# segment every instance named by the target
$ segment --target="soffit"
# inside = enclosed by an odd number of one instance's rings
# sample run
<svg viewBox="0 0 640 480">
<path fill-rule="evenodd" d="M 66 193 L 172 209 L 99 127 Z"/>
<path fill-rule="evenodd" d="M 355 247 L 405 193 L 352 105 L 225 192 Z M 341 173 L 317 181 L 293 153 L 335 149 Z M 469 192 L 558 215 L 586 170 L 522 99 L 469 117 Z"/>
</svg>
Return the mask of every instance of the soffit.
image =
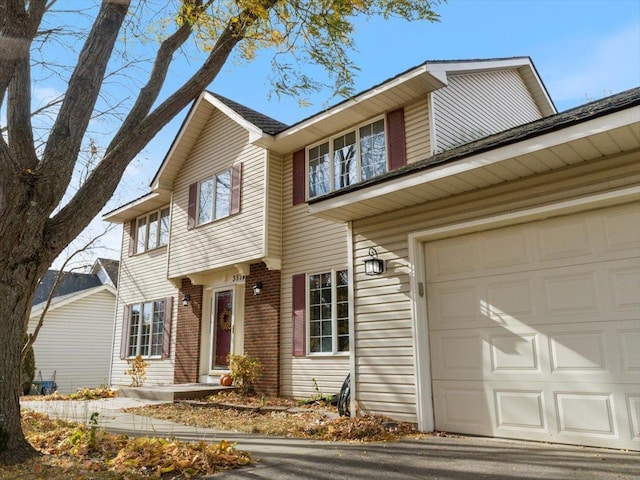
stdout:
<svg viewBox="0 0 640 480">
<path fill-rule="evenodd" d="M 344 222 L 368 217 L 520 179 L 560 169 L 581 163 L 605 158 L 631 152 L 635 159 L 640 153 L 640 106 L 629 110 L 620 112 L 515 143 L 448 162 L 433 165 L 413 173 L 373 184 L 368 187 L 309 204 L 309 214 L 337 222 Z"/>
</svg>

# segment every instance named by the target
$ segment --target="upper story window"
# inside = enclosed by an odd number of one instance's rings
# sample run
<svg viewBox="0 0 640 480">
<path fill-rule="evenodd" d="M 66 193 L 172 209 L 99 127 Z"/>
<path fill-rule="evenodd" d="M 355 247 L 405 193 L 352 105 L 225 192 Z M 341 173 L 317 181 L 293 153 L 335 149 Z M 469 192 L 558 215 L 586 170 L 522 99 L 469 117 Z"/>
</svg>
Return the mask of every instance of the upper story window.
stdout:
<svg viewBox="0 0 640 480">
<path fill-rule="evenodd" d="M 370 123 L 363 125 L 334 137 L 317 145 L 308 148 L 308 197 L 311 198 L 338 190 L 387 172 L 387 143 L 384 117 Z"/>
<path fill-rule="evenodd" d="M 198 195 L 197 224 L 200 225 L 230 215 L 231 199 L 231 168 L 211 177 L 199 182 Z"/>
<path fill-rule="evenodd" d="M 169 238 L 170 214 L 169 206 L 140 217 L 135 220 L 135 229 L 133 230 L 135 235 L 135 248 L 133 253 L 139 253 L 167 245 Z"/>
<path fill-rule="evenodd" d="M 189 188 L 188 209 L 188 230 L 201 225 L 238 213 L 240 209 L 241 181 L 242 163 L 236 163 L 229 168 L 214 175 L 191 184 Z"/>
<path fill-rule="evenodd" d="M 387 112 L 384 116 L 292 153 L 292 205 L 299 205 L 333 191 L 339 191 L 351 185 L 383 175 L 387 172 L 403 167 L 407 164 L 404 109 L 400 108 Z"/>
</svg>

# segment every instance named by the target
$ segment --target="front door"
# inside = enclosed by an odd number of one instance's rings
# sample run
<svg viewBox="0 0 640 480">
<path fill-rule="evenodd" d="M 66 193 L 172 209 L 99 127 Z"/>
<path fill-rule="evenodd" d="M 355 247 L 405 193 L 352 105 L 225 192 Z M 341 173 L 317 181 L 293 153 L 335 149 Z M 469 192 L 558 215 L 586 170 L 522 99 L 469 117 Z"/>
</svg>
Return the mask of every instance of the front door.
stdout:
<svg viewBox="0 0 640 480">
<path fill-rule="evenodd" d="M 227 358 L 231 351 L 233 327 L 233 290 L 222 290 L 214 293 L 213 300 L 211 322 L 211 334 L 210 371 L 229 368 Z"/>
</svg>

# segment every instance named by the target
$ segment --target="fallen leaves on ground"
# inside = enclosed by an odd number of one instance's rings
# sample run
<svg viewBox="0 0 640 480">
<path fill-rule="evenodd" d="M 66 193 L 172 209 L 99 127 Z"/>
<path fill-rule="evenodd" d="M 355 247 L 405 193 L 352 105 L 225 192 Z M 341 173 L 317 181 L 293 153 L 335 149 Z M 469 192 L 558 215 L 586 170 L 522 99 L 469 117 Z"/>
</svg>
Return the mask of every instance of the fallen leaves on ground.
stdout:
<svg viewBox="0 0 640 480">
<path fill-rule="evenodd" d="M 110 389 L 109 387 L 98 387 L 96 388 L 85 388 L 79 389 L 75 392 L 70 394 L 61 394 L 57 392 L 47 395 L 33 395 L 20 397 L 22 401 L 49 401 L 72 400 L 93 400 L 107 398 L 114 398 L 118 397 L 118 391 Z"/>
<path fill-rule="evenodd" d="M 353 441 L 362 442 L 395 441 L 408 436 L 416 437 L 421 435 L 411 423 L 393 421 L 386 417 L 375 415 L 366 415 L 353 418 L 341 417 L 335 418 L 335 413 L 329 415 L 324 408 L 291 408 L 287 410 L 272 411 L 267 408 L 259 410 L 247 410 L 243 408 L 248 403 L 241 398 L 236 399 L 239 403 L 238 408 L 229 408 L 230 397 L 226 399 L 225 408 L 217 406 L 218 398 L 214 397 L 217 402 L 212 404 L 200 403 L 181 403 L 156 405 L 127 409 L 132 413 L 167 420 L 181 424 L 233 432 L 243 432 L 279 436 L 336 441 Z"/>
<path fill-rule="evenodd" d="M 111 434 L 102 429 L 54 419 L 40 413 L 24 410 L 22 414 L 23 430 L 27 439 L 43 456 L 22 464 L 9 467 L 0 467 L 0 478 L 18 478 L 26 480 L 46 478 L 64 478 L 136 480 L 149 477 L 187 479 L 249 464 L 251 460 L 248 453 L 236 450 L 235 445 L 224 440 L 217 443 L 191 443 L 174 440 L 144 437 L 131 438 L 124 435 Z"/>
</svg>

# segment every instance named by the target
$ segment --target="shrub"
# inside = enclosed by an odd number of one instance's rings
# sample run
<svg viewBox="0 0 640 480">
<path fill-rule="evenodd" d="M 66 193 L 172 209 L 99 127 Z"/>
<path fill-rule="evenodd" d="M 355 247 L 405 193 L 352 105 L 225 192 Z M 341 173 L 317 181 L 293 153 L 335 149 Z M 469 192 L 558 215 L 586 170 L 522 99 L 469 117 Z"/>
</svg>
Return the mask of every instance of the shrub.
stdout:
<svg viewBox="0 0 640 480">
<path fill-rule="evenodd" d="M 234 384 L 238 386 L 241 393 L 246 395 L 251 391 L 252 385 L 255 381 L 262 373 L 263 367 L 257 358 L 246 355 L 235 355 L 229 354 L 228 359 L 229 363 L 230 375 L 233 378 Z"/>
<path fill-rule="evenodd" d="M 134 359 L 128 359 L 127 362 L 130 368 L 124 372 L 131 377 L 131 387 L 142 387 L 146 379 L 146 370 L 149 364 L 143 359 L 141 355 L 137 355 Z"/>
</svg>

